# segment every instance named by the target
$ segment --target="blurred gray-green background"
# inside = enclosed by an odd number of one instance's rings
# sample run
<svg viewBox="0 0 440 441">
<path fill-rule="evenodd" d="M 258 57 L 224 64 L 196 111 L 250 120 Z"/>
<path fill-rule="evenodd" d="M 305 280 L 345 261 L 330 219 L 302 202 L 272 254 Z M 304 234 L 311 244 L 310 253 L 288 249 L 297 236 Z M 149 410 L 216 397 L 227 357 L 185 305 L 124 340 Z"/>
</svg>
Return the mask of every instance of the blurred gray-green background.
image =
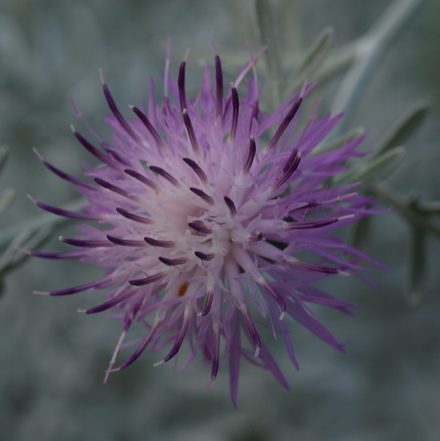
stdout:
<svg viewBox="0 0 440 441">
<path fill-rule="evenodd" d="M 382 286 L 375 288 L 353 278 L 331 281 L 328 288 L 335 296 L 359 304 L 353 319 L 330 311 L 319 311 L 324 324 L 347 346 L 347 355 L 338 354 L 294 323 L 290 323 L 301 371 L 295 372 L 279 342 L 270 342 L 291 385 L 291 391 L 284 391 L 268 373 L 243 363 L 237 411 L 229 400 L 227 366 L 208 390 L 201 387 L 209 380 L 209 367 L 194 362 L 186 372 L 177 376 L 171 363 L 154 369 L 152 364 L 161 358 L 161 353 L 146 353 L 129 369 L 112 375 L 107 385 L 101 383 L 120 331 L 120 322 L 101 316 L 78 315 L 76 311 L 99 303 L 103 293 L 86 293 L 59 299 L 32 295 L 33 290 L 51 290 L 92 280 L 100 275 L 100 269 L 74 263 L 31 259 L 8 275 L 0 304 L 0 439 L 23 441 L 126 441 L 137 440 L 190 441 L 340 441 L 415 440 L 438 441 L 440 437 L 440 281 L 438 270 L 439 243 L 433 240 L 428 245 L 429 272 L 422 301 L 413 309 L 404 300 L 406 280 L 406 226 L 393 212 L 377 216 L 367 253 L 390 268 L 390 272 L 372 271 L 367 275 Z M 172 72 L 174 76 L 187 47 L 191 47 L 187 80 L 189 91 L 201 78 L 200 57 L 212 57 L 210 39 L 226 61 L 243 52 L 247 29 L 232 8 L 248 8 L 250 1 L 190 0 L 0 0 L 0 143 L 10 146 L 9 160 L 0 178 L 1 188 L 15 187 L 17 194 L 13 207 L 0 219 L 4 228 L 34 219 L 41 214 L 26 196 L 30 193 L 34 198 L 57 206 L 75 198 L 74 188 L 48 172 L 31 151 L 36 146 L 46 159 L 67 172 L 79 176 L 81 162 L 90 159 L 74 139 L 68 125 L 81 126 L 70 106 L 69 97 L 73 97 L 90 124 L 105 138 L 110 134 L 100 116 L 108 112 L 101 91 L 98 71 L 101 67 L 121 109 L 140 102 L 146 93 L 149 76 L 153 76 L 160 89 L 167 36 L 172 37 Z M 404 194 L 415 190 L 426 200 L 440 200 L 440 48 L 440 1 L 427 1 L 387 50 L 363 93 L 351 124 L 364 126 L 368 132 L 365 148 L 372 148 L 393 122 L 418 100 L 428 101 L 431 112 L 421 129 L 409 140 L 403 165 L 387 180 Z M 297 2 L 301 30 L 291 29 L 299 37 L 286 52 L 308 47 L 322 29 L 331 24 L 336 29 L 334 50 L 366 32 L 389 4 L 389 0 L 304 0 Z M 332 79 L 322 87 L 328 109 L 340 80 Z M 59 249 L 55 233 L 44 249 Z M 231 81 L 238 72 L 238 64 L 230 61 Z M 72 227 L 65 226 L 62 234 L 72 233 Z"/>
</svg>

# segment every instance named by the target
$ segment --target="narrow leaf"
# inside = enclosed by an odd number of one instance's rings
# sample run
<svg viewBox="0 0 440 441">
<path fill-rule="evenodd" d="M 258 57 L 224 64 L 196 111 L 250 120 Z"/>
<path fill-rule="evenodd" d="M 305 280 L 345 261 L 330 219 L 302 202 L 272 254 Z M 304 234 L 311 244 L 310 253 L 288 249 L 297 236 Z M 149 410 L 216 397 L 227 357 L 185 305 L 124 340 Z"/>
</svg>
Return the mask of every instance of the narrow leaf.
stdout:
<svg viewBox="0 0 440 441">
<path fill-rule="evenodd" d="M 365 129 L 361 127 L 357 127 L 352 129 L 346 133 L 333 140 L 329 142 L 325 140 L 315 148 L 313 150 L 307 157 L 317 156 L 316 155 L 335 150 L 343 146 L 349 141 L 360 137 L 365 133 Z"/>
<path fill-rule="evenodd" d="M 361 250 L 365 250 L 367 248 L 369 241 L 371 228 L 372 216 L 368 216 L 363 218 L 351 225 L 349 232 L 349 241 L 350 245 L 357 249 Z"/>
<path fill-rule="evenodd" d="M 382 179 L 387 176 L 399 166 L 403 158 L 405 151 L 405 147 L 396 147 L 376 158 L 368 162 L 364 167 L 347 178 L 344 179 L 344 183 L 350 184 L 351 183 L 360 182 L 364 185 L 370 185 Z"/>
<path fill-rule="evenodd" d="M 284 95 L 289 95 L 298 89 L 303 84 L 304 80 L 309 79 L 324 62 L 331 48 L 333 40 L 334 30 L 332 27 L 328 27 L 323 30 L 320 33 L 316 38 L 312 45 L 307 51 L 302 60 L 296 69 L 293 76 L 287 81 L 284 92 Z"/>
<path fill-rule="evenodd" d="M 15 195 L 15 191 L 12 189 L 6 189 L 0 193 L 0 214 L 4 213 L 8 210 L 12 203 L 14 199 Z"/>
<path fill-rule="evenodd" d="M 428 106 L 424 103 L 418 103 L 411 109 L 398 121 L 394 124 L 385 136 L 374 149 L 373 157 L 377 157 L 395 147 L 404 145 L 407 140 L 421 125 L 424 121 L 428 111 Z"/>
<path fill-rule="evenodd" d="M 413 306 L 417 305 L 420 301 L 423 295 L 423 290 L 425 278 L 427 270 L 426 253 L 426 231 L 423 229 L 416 226 L 412 225 L 410 235 L 409 258 L 409 276 L 408 287 L 406 291 L 406 298 L 409 304 Z"/>
<path fill-rule="evenodd" d="M 8 148 L 6 145 L 2 145 L 1 147 L 0 145 L 0 171 L 2 170 L 6 162 L 6 161 L 8 154 L 9 149 Z"/>
<path fill-rule="evenodd" d="M 272 88 L 272 106 L 277 107 L 280 99 L 279 94 L 279 87 L 282 77 L 282 65 L 281 58 L 279 54 L 280 40 L 278 33 L 279 26 L 278 28 L 276 17 L 276 12 L 270 0 L 255 0 L 255 8 L 256 20 L 261 41 L 268 49 L 264 55 L 267 65 L 267 72 L 269 81 Z"/>
</svg>

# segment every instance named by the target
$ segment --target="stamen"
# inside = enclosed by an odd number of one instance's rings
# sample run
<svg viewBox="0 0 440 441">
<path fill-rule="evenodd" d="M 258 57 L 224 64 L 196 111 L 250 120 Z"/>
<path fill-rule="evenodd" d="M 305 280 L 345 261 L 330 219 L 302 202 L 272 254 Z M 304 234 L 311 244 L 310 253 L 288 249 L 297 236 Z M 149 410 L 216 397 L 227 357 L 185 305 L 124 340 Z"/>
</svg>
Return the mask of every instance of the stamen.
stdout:
<svg viewBox="0 0 440 441">
<path fill-rule="evenodd" d="M 256 230 L 255 234 L 249 236 L 248 242 L 257 242 L 262 240 L 263 238 L 263 234 L 261 232 L 257 231 Z"/>
<path fill-rule="evenodd" d="M 267 149 L 270 150 L 274 148 L 278 142 L 280 138 L 292 120 L 296 114 L 302 102 L 302 96 L 295 100 L 292 106 L 273 137 L 269 143 Z"/>
<path fill-rule="evenodd" d="M 224 200 L 229 209 L 231 216 L 235 216 L 236 212 L 236 208 L 234 203 L 227 195 L 226 197 L 225 195 Z"/>
<path fill-rule="evenodd" d="M 134 361 L 138 359 L 152 339 L 157 329 L 157 325 L 155 326 L 153 325 L 148 334 L 142 342 L 141 344 L 132 355 L 117 368 L 112 371 L 118 371 L 125 368 L 134 362 Z"/>
<path fill-rule="evenodd" d="M 168 361 L 174 357 L 178 352 L 179 351 L 185 337 L 188 327 L 190 319 L 189 314 L 186 309 L 185 311 L 182 326 L 171 350 L 165 357 L 162 361 L 153 364 L 156 367 Z"/>
<path fill-rule="evenodd" d="M 211 229 L 205 225 L 201 222 L 192 222 L 188 224 L 188 226 L 197 232 L 201 234 L 203 234 L 207 235 L 212 233 L 212 229 Z"/>
<path fill-rule="evenodd" d="M 132 213 L 131 213 L 124 209 L 120 208 L 116 208 L 116 210 L 119 214 L 128 219 L 144 224 L 151 224 L 152 220 L 148 218 Z"/>
<path fill-rule="evenodd" d="M 155 166 L 149 166 L 149 169 L 155 173 L 156 173 L 161 176 L 167 180 L 172 184 L 177 187 L 179 187 L 179 184 L 177 180 L 167 172 L 163 169 L 159 167 Z"/>
<path fill-rule="evenodd" d="M 222 117 L 223 107 L 223 76 L 221 62 L 220 58 L 217 54 L 215 57 L 216 83 L 216 101 L 217 99 L 216 117 L 217 119 Z"/>
<path fill-rule="evenodd" d="M 198 314 L 199 317 L 206 316 L 210 311 L 212 306 L 214 295 L 213 291 L 208 291 L 206 294 L 206 299 L 205 304 L 203 308 Z"/>
<path fill-rule="evenodd" d="M 255 353 L 255 357 L 258 357 L 261 349 L 261 340 L 257 331 L 253 323 L 249 313 L 246 309 L 242 309 L 242 312 L 245 318 L 248 331 L 253 342 L 256 347 Z"/>
<path fill-rule="evenodd" d="M 298 152 L 296 148 L 292 153 L 286 165 L 283 170 L 283 174 L 281 178 L 273 185 L 273 191 L 278 190 L 282 185 L 286 183 L 286 182 L 297 169 L 300 163 L 301 159 L 301 152 Z"/>
<path fill-rule="evenodd" d="M 161 262 L 168 266 L 175 266 L 187 263 L 188 260 L 187 257 L 181 257 L 179 258 L 171 259 L 164 257 L 160 256 L 159 259 Z"/>
<path fill-rule="evenodd" d="M 215 256 L 215 254 L 213 253 L 206 254 L 202 252 L 198 251 L 195 251 L 194 254 L 199 258 L 204 261 L 208 261 L 212 260 Z"/>
<path fill-rule="evenodd" d="M 125 300 L 135 293 L 136 291 L 132 289 L 122 293 L 121 294 L 116 296 L 110 300 L 100 305 L 84 310 L 78 310 L 78 312 L 81 312 L 87 314 L 92 314 L 104 311 L 109 309 L 115 306 L 119 303 Z"/>
<path fill-rule="evenodd" d="M 256 144 L 255 139 L 252 135 L 250 138 L 249 154 L 244 168 L 243 171 L 244 174 L 247 174 L 250 170 L 252 166 L 256 153 Z"/>
<path fill-rule="evenodd" d="M 190 166 L 204 184 L 205 183 L 207 182 L 207 176 L 197 163 L 189 158 L 183 158 L 183 161 L 189 166 Z"/>
<path fill-rule="evenodd" d="M 102 85 L 105 97 L 110 108 L 112 112 L 118 121 L 126 132 L 131 137 L 137 142 L 140 140 L 137 135 L 133 130 L 127 121 L 125 120 L 117 107 L 115 102 L 103 77 L 102 70 L 100 72 Z"/>
<path fill-rule="evenodd" d="M 117 186 L 111 183 L 100 178 L 94 178 L 94 179 L 96 183 L 104 188 L 116 193 L 131 200 L 137 201 L 138 197 L 132 195 L 120 187 Z"/>
<path fill-rule="evenodd" d="M 289 263 L 314 271 L 321 272 L 327 274 L 337 274 L 345 276 L 349 276 L 349 273 L 343 271 L 338 268 L 331 267 L 304 262 L 289 256 L 292 259 L 290 260 L 286 258 L 282 259 Z"/>
<path fill-rule="evenodd" d="M 239 99 L 236 87 L 233 84 L 231 88 L 232 104 L 233 107 L 232 112 L 232 117 L 231 130 L 229 138 L 230 141 L 233 141 L 235 137 L 237 128 L 238 121 L 239 107 Z"/>
<path fill-rule="evenodd" d="M 67 238 L 63 236 L 60 236 L 59 239 L 61 242 L 69 244 L 74 246 L 81 247 L 99 248 L 100 247 L 110 247 L 114 246 L 114 244 L 110 242 L 102 240 L 85 240 L 79 239 Z"/>
<path fill-rule="evenodd" d="M 213 344 L 214 346 L 212 352 L 213 352 L 212 359 L 211 379 L 210 383 L 211 383 L 215 380 L 218 373 L 219 368 L 220 348 L 220 333 L 218 329 L 218 327 L 213 326 L 213 331 L 215 339 L 214 340 Z"/>
<path fill-rule="evenodd" d="M 75 129 L 73 125 L 71 125 L 71 129 L 74 135 L 77 139 L 91 154 L 104 163 L 113 169 L 120 170 L 120 165 L 115 162 L 106 155 L 93 146 L 91 143 L 78 132 Z"/>
<path fill-rule="evenodd" d="M 186 108 L 184 108 L 182 112 L 183 118 L 184 123 L 187 130 L 188 136 L 189 137 L 192 148 L 195 154 L 199 154 L 199 148 L 196 136 L 189 116 Z"/>
<path fill-rule="evenodd" d="M 270 293 L 275 299 L 279 306 L 281 310 L 281 314 L 279 318 L 281 321 L 284 317 L 285 312 L 287 308 L 287 306 L 285 300 L 281 294 L 270 284 L 264 278 L 264 283 L 263 281 L 262 285 L 267 288 Z"/>
<path fill-rule="evenodd" d="M 159 187 L 152 181 L 143 175 L 133 170 L 129 169 L 124 169 L 124 173 L 136 179 L 142 183 L 155 191 L 158 191 Z"/>
<path fill-rule="evenodd" d="M 124 239 L 118 238 L 110 235 L 106 235 L 107 239 L 113 243 L 118 245 L 134 247 L 140 247 L 145 246 L 145 241 L 134 240 L 128 239 Z"/>
<path fill-rule="evenodd" d="M 126 159 L 128 158 L 124 158 L 112 148 L 105 142 L 100 142 L 100 144 L 106 151 L 110 157 L 111 157 L 121 164 L 126 166 L 130 166 L 132 164 Z"/>
<path fill-rule="evenodd" d="M 44 210 L 55 214 L 57 215 L 75 219 L 79 219 L 97 221 L 101 220 L 104 218 L 102 214 L 92 213 L 87 213 L 75 212 L 67 210 L 53 206 L 40 202 L 36 201 L 32 198 L 28 196 L 31 201 L 35 203 L 39 207 Z"/>
<path fill-rule="evenodd" d="M 74 184 L 84 187 L 90 190 L 97 190 L 94 184 L 88 182 L 70 175 L 59 169 L 54 166 L 45 160 L 41 154 L 40 154 L 36 148 L 32 148 L 34 152 L 43 164 L 45 166 L 51 171 L 58 176 L 63 179 Z"/>
<path fill-rule="evenodd" d="M 181 109 L 182 111 L 187 108 L 186 100 L 185 85 L 185 75 L 186 61 L 182 61 L 181 65 L 180 65 L 178 77 L 178 82 L 179 96 Z"/>
<path fill-rule="evenodd" d="M 211 197 L 201 190 L 193 187 L 191 187 L 190 190 L 195 194 L 204 200 L 207 204 L 212 205 L 214 205 L 214 199 L 211 198 Z"/>
<path fill-rule="evenodd" d="M 56 259 L 78 259 L 85 256 L 87 254 L 86 253 L 82 251 L 78 252 L 62 253 L 50 252 L 45 252 L 33 251 L 22 249 L 17 247 L 18 250 L 32 256 L 41 258 Z"/>
<path fill-rule="evenodd" d="M 147 117 L 141 110 L 136 107 L 131 105 L 130 107 L 133 111 L 138 117 L 144 125 L 153 138 L 157 146 L 161 149 L 165 149 L 165 145 L 163 141 L 160 136 Z"/>
<path fill-rule="evenodd" d="M 105 277 L 105 278 L 95 281 L 79 285 L 65 289 L 58 290 L 47 292 L 34 291 L 35 294 L 55 296 L 60 296 L 74 294 L 85 291 L 98 289 L 107 287 L 110 283 L 111 284 L 115 283 L 111 277 Z"/>
<path fill-rule="evenodd" d="M 320 221 L 309 222 L 299 223 L 301 222 L 287 223 L 287 228 L 293 230 L 311 229 L 316 228 L 324 227 L 345 219 L 353 218 L 355 216 L 354 214 L 350 214 L 350 215 L 341 216 L 336 218 L 319 220 Z"/>
<path fill-rule="evenodd" d="M 294 149 L 291 154 L 283 169 L 283 172 L 286 173 L 295 165 L 296 165 L 295 170 L 299 164 L 299 161 L 301 157 L 301 152 L 297 152 L 299 151 L 296 149 Z"/>
<path fill-rule="evenodd" d="M 164 248 L 171 248 L 175 246 L 175 243 L 172 241 L 159 240 L 148 237 L 144 237 L 145 242 L 152 246 Z"/>
<path fill-rule="evenodd" d="M 129 280 L 128 282 L 132 285 L 135 286 L 143 286 L 156 282 L 160 280 L 164 277 L 164 273 L 158 273 L 151 276 L 145 277 L 147 278 Z"/>
</svg>

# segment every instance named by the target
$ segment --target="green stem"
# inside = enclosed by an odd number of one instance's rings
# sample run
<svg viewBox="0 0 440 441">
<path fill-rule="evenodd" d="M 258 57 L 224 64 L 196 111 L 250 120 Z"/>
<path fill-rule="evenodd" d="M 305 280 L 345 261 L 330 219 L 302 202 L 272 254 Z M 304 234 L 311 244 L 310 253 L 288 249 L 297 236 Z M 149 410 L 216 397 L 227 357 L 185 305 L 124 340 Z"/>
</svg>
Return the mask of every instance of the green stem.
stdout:
<svg viewBox="0 0 440 441">
<path fill-rule="evenodd" d="M 404 199 L 405 198 L 387 184 L 383 182 L 375 185 L 372 190 L 373 194 L 379 199 L 392 207 L 411 225 L 421 228 L 439 238 L 440 238 L 440 226 L 434 224 L 428 219 L 426 215 L 419 214 L 418 212 L 411 208 L 407 201 Z"/>
<path fill-rule="evenodd" d="M 367 83 L 372 75 L 376 70 L 379 62 L 388 46 L 398 35 L 425 0 L 395 0 L 386 10 L 364 37 L 359 40 L 356 45 L 353 65 L 343 80 L 342 84 L 334 102 L 333 109 L 334 113 L 346 112 L 345 118 L 338 124 L 337 129 L 332 136 L 337 136 L 347 130 L 350 123 L 350 119 L 362 93 L 365 89 Z"/>
</svg>

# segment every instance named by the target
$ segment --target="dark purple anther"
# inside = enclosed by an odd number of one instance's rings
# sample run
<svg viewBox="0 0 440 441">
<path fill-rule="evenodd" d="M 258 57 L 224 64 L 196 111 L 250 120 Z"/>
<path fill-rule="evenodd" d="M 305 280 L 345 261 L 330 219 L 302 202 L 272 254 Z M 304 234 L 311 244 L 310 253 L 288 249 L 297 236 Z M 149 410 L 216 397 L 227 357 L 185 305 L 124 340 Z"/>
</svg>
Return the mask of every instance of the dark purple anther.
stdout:
<svg viewBox="0 0 440 441">
<path fill-rule="evenodd" d="M 110 235 L 106 235 L 107 239 L 111 242 L 118 245 L 133 247 L 142 247 L 146 245 L 144 241 L 135 240 L 129 239 L 124 239 L 118 238 Z"/>
<path fill-rule="evenodd" d="M 219 368 L 220 348 L 220 333 L 214 329 L 214 337 L 215 337 L 213 350 L 212 361 L 211 377 L 211 381 L 215 380 L 217 376 Z"/>
<path fill-rule="evenodd" d="M 122 188 L 100 178 L 94 178 L 95 182 L 104 188 L 116 193 L 122 196 L 132 200 L 137 201 L 138 199 L 137 197 L 132 195 Z"/>
<path fill-rule="evenodd" d="M 185 85 L 185 73 L 186 63 L 184 60 L 181 64 L 179 69 L 178 82 L 179 95 L 181 110 L 182 111 L 187 108 L 186 100 Z"/>
<path fill-rule="evenodd" d="M 57 215 L 75 219 L 80 219 L 96 221 L 102 220 L 102 214 L 84 213 L 79 212 L 75 212 L 68 210 L 63 209 L 53 206 L 40 202 L 35 202 L 37 206 L 49 212 L 51 212 Z"/>
<path fill-rule="evenodd" d="M 301 97 L 294 101 L 294 102 L 291 108 L 286 116 L 280 125 L 275 134 L 269 143 L 267 148 L 270 150 L 274 148 L 282 135 L 290 123 L 297 112 L 302 102 L 302 98 Z"/>
<path fill-rule="evenodd" d="M 297 169 L 300 163 L 301 158 L 301 154 L 299 153 L 297 149 L 295 149 L 292 153 L 283 170 L 283 174 L 281 178 L 274 184 L 274 190 L 278 190 L 291 176 Z"/>
<path fill-rule="evenodd" d="M 138 117 L 147 129 L 153 138 L 157 146 L 162 149 L 165 148 L 165 145 L 158 133 L 151 123 L 147 117 L 141 110 L 134 106 L 130 106 L 133 111 Z"/>
<path fill-rule="evenodd" d="M 192 148 L 195 154 L 199 154 L 199 148 L 196 136 L 189 116 L 186 108 L 184 108 L 182 112 L 182 114 L 184 122 Z"/>
<path fill-rule="evenodd" d="M 132 164 L 126 159 L 128 158 L 124 157 L 118 153 L 104 141 L 101 141 L 100 144 L 110 157 L 114 159 L 119 163 L 126 166 L 130 166 Z"/>
<path fill-rule="evenodd" d="M 236 212 L 236 208 L 234 203 L 227 195 L 226 197 L 225 195 L 224 200 L 229 209 L 231 216 L 235 216 Z"/>
<path fill-rule="evenodd" d="M 210 311 L 212 306 L 214 295 L 213 291 L 208 291 L 206 294 L 206 299 L 205 304 L 203 308 L 198 315 L 200 316 L 204 316 L 208 314 Z"/>
<path fill-rule="evenodd" d="M 116 170 L 120 170 L 121 166 L 116 162 L 100 151 L 96 148 L 85 138 L 71 126 L 72 132 L 73 130 L 74 135 L 77 139 L 91 154 L 104 163 L 110 167 Z"/>
<path fill-rule="evenodd" d="M 243 314 L 245 318 L 248 331 L 253 342 L 256 347 L 255 353 L 255 357 L 258 357 L 259 354 L 261 349 L 261 340 L 257 331 L 255 327 L 247 310 L 243 312 Z"/>
<path fill-rule="evenodd" d="M 109 278 L 104 278 L 99 280 L 83 284 L 73 287 L 61 290 L 57 290 L 49 292 L 49 295 L 54 296 L 58 296 L 74 294 L 85 291 L 97 289 L 104 288 L 113 283 L 113 281 Z"/>
<path fill-rule="evenodd" d="M 298 266 L 314 271 L 321 272 L 327 274 L 341 274 L 341 270 L 338 268 L 331 267 L 309 263 L 308 262 L 298 261 L 297 264 Z"/>
<path fill-rule="evenodd" d="M 212 253 L 206 254 L 204 253 L 199 251 L 195 251 L 194 254 L 200 259 L 204 261 L 208 261 L 212 260 L 215 256 L 216 255 Z"/>
<path fill-rule="evenodd" d="M 163 263 L 168 266 L 174 266 L 181 265 L 187 263 L 188 260 L 187 257 L 183 257 L 172 259 L 171 259 L 164 257 L 159 257 L 158 259 Z"/>
<path fill-rule="evenodd" d="M 143 175 L 133 170 L 129 169 L 124 169 L 124 173 L 136 179 L 142 183 L 155 191 L 158 191 L 158 186 L 152 181 Z"/>
<path fill-rule="evenodd" d="M 124 209 L 120 208 L 116 208 L 116 210 L 121 216 L 139 223 L 146 224 L 151 224 L 152 220 L 146 217 L 131 213 Z"/>
<path fill-rule="evenodd" d="M 76 185 L 84 187 L 90 190 L 96 190 L 96 186 L 93 184 L 68 174 L 54 166 L 45 160 L 41 155 L 35 147 L 33 150 L 34 152 L 40 160 L 48 169 L 61 178 Z"/>
<path fill-rule="evenodd" d="M 257 232 L 249 237 L 249 242 L 254 242 L 261 241 L 263 238 L 263 236 L 261 232 L 257 231 Z"/>
<path fill-rule="evenodd" d="M 163 273 L 159 273 L 140 279 L 129 280 L 129 283 L 134 286 L 144 286 L 158 281 L 162 279 L 163 277 Z"/>
<path fill-rule="evenodd" d="M 255 138 L 252 136 L 250 139 L 249 154 L 243 171 L 246 175 L 250 170 L 251 169 L 256 153 L 256 145 Z"/>
<path fill-rule="evenodd" d="M 179 186 L 179 184 L 177 180 L 167 172 L 163 169 L 159 167 L 155 166 L 150 166 L 149 169 L 155 173 L 156 173 L 161 176 L 167 180 L 172 184 L 177 187 Z"/>
<path fill-rule="evenodd" d="M 281 294 L 271 285 L 267 282 L 264 285 L 268 290 L 270 293 L 274 298 L 278 304 L 281 310 L 280 320 L 283 319 L 287 306 L 285 300 Z"/>
<path fill-rule="evenodd" d="M 114 244 L 108 241 L 102 240 L 88 240 L 76 239 L 68 238 L 61 236 L 60 235 L 59 240 L 64 243 L 65 243 L 79 247 L 89 247 L 93 248 L 98 247 L 112 247 L 115 245 Z"/>
<path fill-rule="evenodd" d="M 183 323 L 177 338 L 172 348 L 168 354 L 167 354 L 163 360 L 163 362 L 166 362 L 173 358 L 178 352 L 179 351 L 185 337 L 188 327 L 189 322 L 189 318 L 185 317 L 184 318 Z"/>
<path fill-rule="evenodd" d="M 206 203 L 210 205 L 214 205 L 214 201 L 211 197 L 201 190 L 193 187 L 191 187 L 190 190 L 195 194 L 205 201 Z"/>
<path fill-rule="evenodd" d="M 21 251 L 25 252 L 25 253 L 36 257 L 50 259 L 78 259 L 83 257 L 87 255 L 86 251 L 73 252 L 69 253 L 46 252 L 23 250 Z"/>
<path fill-rule="evenodd" d="M 188 224 L 188 226 L 197 232 L 201 234 L 203 234 L 207 235 L 212 233 L 212 230 L 204 224 L 200 222 L 192 222 Z"/>
<path fill-rule="evenodd" d="M 148 237 L 144 237 L 145 242 L 152 246 L 164 248 L 171 248 L 175 246 L 175 244 L 173 241 L 159 240 L 152 238 Z"/>
<path fill-rule="evenodd" d="M 124 292 L 119 295 L 116 296 L 110 300 L 102 304 L 95 307 L 90 308 L 83 311 L 85 314 L 92 314 L 104 311 L 109 309 L 115 306 L 119 303 L 125 300 L 131 296 L 135 293 L 135 291 L 132 287 L 130 290 Z"/>
<path fill-rule="evenodd" d="M 223 107 L 223 76 L 221 62 L 220 58 L 217 54 L 215 58 L 216 81 L 216 102 L 217 106 L 216 111 L 216 117 L 217 119 L 222 117 Z"/>
<path fill-rule="evenodd" d="M 101 76 L 102 85 L 105 97 L 110 108 L 112 112 L 116 118 L 123 128 L 131 138 L 137 142 L 139 141 L 137 134 L 133 130 L 127 121 L 125 120 L 117 107 L 115 102 L 111 94 L 107 85 L 104 81 L 103 77 Z"/>
<path fill-rule="evenodd" d="M 293 229 L 297 230 L 302 229 L 311 229 L 324 227 L 335 223 L 339 221 L 344 219 L 353 217 L 353 215 L 348 215 L 346 216 L 339 217 L 328 219 L 319 220 L 317 221 L 300 223 L 298 222 L 290 223 L 288 224 L 288 228 L 293 230 Z"/>
<path fill-rule="evenodd" d="M 203 170 L 200 167 L 196 162 L 189 158 L 183 158 L 183 160 L 186 164 L 190 166 L 198 176 L 203 183 L 206 183 L 207 181 L 207 177 Z"/>
<path fill-rule="evenodd" d="M 234 85 L 231 89 L 232 103 L 233 108 L 232 117 L 231 130 L 229 139 L 232 140 L 235 138 L 237 127 L 238 122 L 239 106 L 239 99 L 237 91 L 237 90 Z"/>
</svg>

